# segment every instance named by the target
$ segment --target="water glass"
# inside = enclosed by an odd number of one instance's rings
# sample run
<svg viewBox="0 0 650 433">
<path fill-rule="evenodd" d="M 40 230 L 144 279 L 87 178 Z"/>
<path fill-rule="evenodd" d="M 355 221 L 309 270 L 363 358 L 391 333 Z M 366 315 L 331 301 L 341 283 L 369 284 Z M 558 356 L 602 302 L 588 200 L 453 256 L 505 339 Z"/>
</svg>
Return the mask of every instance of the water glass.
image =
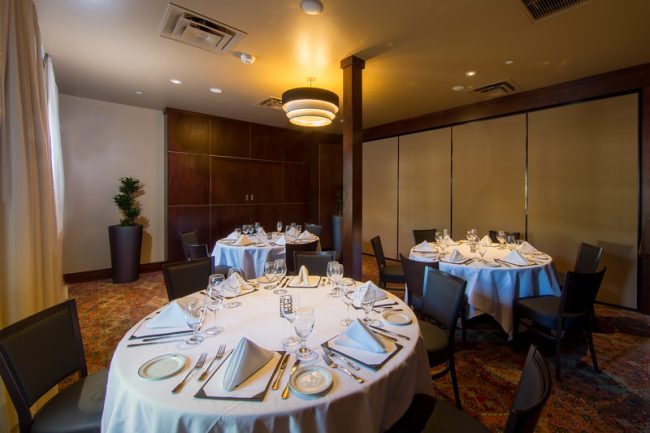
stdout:
<svg viewBox="0 0 650 433">
<path fill-rule="evenodd" d="M 346 318 L 341 320 L 341 325 L 345 327 L 349 326 L 354 322 L 350 318 L 349 309 L 354 300 L 354 292 L 355 292 L 353 280 L 343 279 L 341 286 L 340 297 L 346 306 Z"/>
<path fill-rule="evenodd" d="M 240 228 L 236 228 L 234 231 L 237 238 L 239 238 L 239 235 L 240 237 L 242 233 L 242 229 Z"/>
<path fill-rule="evenodd" d="M 206 293 L 210 301 L 207 305 L 208 309 L 213 312 L 214 318 L 214 325 L 205 330 L 205 334 L 212 336 L 217 334 L 223 331 L 223 329 L 217 326 L 216 312 L 221 308 L 223 301 L 222 291 L 223 287 L 222 284 L 224 281 L 224 274 L 211 274 L 209 278 L 208 286 L 206 290 Z"/>
<path fill-rule="evenodd" d="M 298 224 L 299 225 L 296 225 L 297 232 L 300 233 L 302 232 L 302 225 Z"/>
<path fill-rule="evenodd" d="M 193 298 L 184 305 L 184 313 L 187 325 L 191 328 L 192 334 L 186 341 L 187 344 L 194 345 L 201 343 L 205 338 L 199 334 L 198 331 L 202 324 L 205 317 L 206 307 L 204 303 L 196 299 Z"/>
<path fill-rule="evenodd" d="M 507 235 L 509 236 L 506 236 L 506 242 L 508 249 L 512 251 L 515 250 L 515 249 L 517 245 L 515 236 L 511 235 Z"/>
<path fill-rule="evenodd" d="M 280 316 L 288 321 L 289 321 L 289 335 L 282 340 L 282 345 L 285 350 L 290 351 L 295 351 L 299 342 L 299 340 L 291 335 L 291 330 L 293 327 L 293 323 L 296 317 L 299 306 L 299 295 L 294 295 L 286 294 L 279 297 Z"/>
<path fill-rule="evenodd" d="M 266 262 L 264 266 L 264 275 L 266 279 L 268 284 L 264 285 L 263 288 L 268 290 L 272 288 L 272 284 L 275 279 L 276 276 L 275 271 L 275 262 L 273 261 L 269 261 L 271 262 Z"/>
<path fill-rule="evenodd" d="M 285 259 L 277 259 L 274 263 L 275 271 L 275 275 L 279 284 L 287 273 L 287 268 Z M 277 288 L 272 292 L 275 294 L 286 294 L 288 290 L 281 288 Z"/>
<path fill-rule="evenodd" d="M 243 279 L 243 272 L 240 268 L 233 267 L 228 270 L 228 273 L 227 278 L 229 278 L 235 274 L 239 274 Z M 231 301 L 224 304 L 225 308 L 235 308 L 240 306 L 242 302 L 236 301 Z"/>
<path fill-rule="evenodd" d="M 314 310 L 310 307 L 302 307 L 297 310 L 297 314 L 293 324 L 296 334 L 300 340 L 301 347 L 298 352 L 298 357 L 302 362 L 313 361 L 318 358 L 317 354 L 306 346 L 306 340 L 312 332 L 315 322 Z"/>
<path fill-rule="evenodd" d="M 327 296 L 330 297 L 339 297 L 339 290 L 337 282 L 338 282 L 339 262 L 337 261 L 329 261 L 327 264 L 326 274 L 332 286 L 331 290 Z"/>
<path fill-rule="evenodd" d="M 370 318 L 370 313 L 374 306 L 375 299 L 374 292 L 370 291 L 365 293 L 364 297 L 360 300 L 362 308 L 366 316 L 361 320 L 365 323 L 369 325 L 376 325 L 376 322 Z"/>
<path fill-rule="evenodd" d="M 480 260 L 483 262 L 485 262 L 484 257 L 487 252 L 487 246 L 484 242 L 480 242 L 478 245 L 478 252 L 481 258 Z"/>
<path fill-rule="evenodd" d="M 497 232 L 497 236 L 496 237 L 500 245 L 499 248 L 502 249 L 504 248 L 504 245 L 506 241 L 506 236 L 505 231 L 501 231 L 501 230 Z"/>
<path fill-rule="evenodd" d="M 276 225 L 276 229 L 278 233 L 282 232 L 283 225 L 282 221 L 277 221 Z"/>
</svg>

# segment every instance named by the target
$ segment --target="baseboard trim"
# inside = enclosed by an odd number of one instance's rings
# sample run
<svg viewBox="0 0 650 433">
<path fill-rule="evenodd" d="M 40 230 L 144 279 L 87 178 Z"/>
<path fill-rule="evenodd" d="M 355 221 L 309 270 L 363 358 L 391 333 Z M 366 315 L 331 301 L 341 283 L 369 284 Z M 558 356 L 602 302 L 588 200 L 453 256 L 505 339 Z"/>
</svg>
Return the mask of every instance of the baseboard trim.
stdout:
<svg viewBox="0 0 650 433">
<path fill-rule="evenodd" d="M 110 267 L 106 269 L 102 269 L 73 273 L 63 274 L 65 284 L 70 284 L 94 281 L 112 278 L 112 271 Z M 153 262 L 140 265 L 140 273 L 146 273 L 160 271 L 162 265 L 167 262 Z"/>
</svg>

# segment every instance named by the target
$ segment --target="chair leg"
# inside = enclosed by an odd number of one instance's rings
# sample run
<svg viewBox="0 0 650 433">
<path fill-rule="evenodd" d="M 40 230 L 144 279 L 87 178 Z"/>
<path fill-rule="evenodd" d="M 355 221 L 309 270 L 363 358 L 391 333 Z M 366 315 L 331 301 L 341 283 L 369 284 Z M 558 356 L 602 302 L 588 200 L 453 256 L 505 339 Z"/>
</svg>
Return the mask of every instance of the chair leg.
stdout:
<svg viewBox="0 0 650 433">
<path fill-rule="evenodd" d="M 555 350 L 555 364 L 556 379 L 558 382 L 561 381 L 560 364 L 561 355 L 560 357 L 561 343 L 561 335 L 557 334 L 555 340 L 556 345 Z"/>
<path fill-rule="evenodd" d="M 589 331 L 588 334 L 588 339 L 589 347 L 592 359 L 593 366 L 596 372 L 600 373 L 601 371 L 599 368 L 596 357 L 595 349 L 593 341 L 593 339 L 591 331 Z"/>
<path fill-rule="evenodd" d="M 465 345 L 467 342 L 466 322 L 467 312 L 467 302 L 468 301 L 464 300 L 461 309 L 461 313 L 460 311 L 461 317 L 460 316 L 461 321 L 462 341 Z"/>
<path fill-rule="evenodd" d="M 450 377 L 451 375 L 452 385 L 456 402 L 456 407 L 462 411 L 462 406 L 459 391 L 456 373 L 455 366 L 455 362 L 453 352 L 450 356 L 449 361 Z"/>
</svg>

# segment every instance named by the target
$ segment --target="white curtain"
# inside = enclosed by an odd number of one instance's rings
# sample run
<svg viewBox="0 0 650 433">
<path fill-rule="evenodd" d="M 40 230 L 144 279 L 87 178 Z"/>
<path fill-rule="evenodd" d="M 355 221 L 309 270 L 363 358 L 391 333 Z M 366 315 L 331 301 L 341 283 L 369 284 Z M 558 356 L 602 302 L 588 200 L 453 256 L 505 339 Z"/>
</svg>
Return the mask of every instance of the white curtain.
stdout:
<svg viewBox="0 0 650 433">
<path fill-rule="evenodd" d="M 57 228 L 56 199 L 49 123 L 46 78 L 42 60 L 40 35 L 35 7 L 32 0 L 0 0 L 0 248 L 0 328 L 64 300 L 66 296 L 62 280 L 61 233 Z M 13 416 L 1 426 L 7 407 L 0 407 L 0 432 L 14 424 Z M 5 406 L 6 394 L 4 399 L 0 397 L 0 406 Z"/>
</svg>

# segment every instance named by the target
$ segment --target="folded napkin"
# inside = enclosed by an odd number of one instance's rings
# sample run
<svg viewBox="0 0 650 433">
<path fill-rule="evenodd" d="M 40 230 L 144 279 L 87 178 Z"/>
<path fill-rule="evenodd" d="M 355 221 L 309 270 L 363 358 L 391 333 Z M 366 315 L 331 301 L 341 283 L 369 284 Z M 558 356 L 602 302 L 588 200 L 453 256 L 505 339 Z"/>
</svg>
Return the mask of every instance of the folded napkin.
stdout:
<svg viewBox="0 0 650 433">
<path fill-rule="evenodd" d="M 316 238 L 316 236 L 308 231 L 309 230 L 306 230 L 304 231 L 298 235 L 298 239 L 303 240 L 311 240 Z"/>
<path fill-rule="evenodd" d="M 148 328 L 166 328 L 187 326 L 187 325 L 183 308 L 177 301 L 172 301 L 165 307 L 153 318 L 149 320 L 146 326 Z"/>
<path fill-rule="evenodd" d="M 228 294 L 237 295 L 244 291 L 252 290 L 252 286 L 238 273 L 234 273 L 223 282 L 224 291 Z"/>
<path fill-rule="evenodd" d="M 233 240 L 237 240 L 239 236 L 236 231 L 234 231 L 230 233 L 225 239 Z"/>
<path fill-rule="evenodd" d="M 223 378 L 223 388 L 228 391 L 232 391 L 270 361 L 273 357 L 272 353 L 259 346 L 245 337 L 242 337 L 238 344 L 230 356 L 230 359 Z"/>
<path fill-rule="evenodd" d="M 287 235 L 295 237 L 299 235 L 300 235 L 300 231 L 298 231 L 298 229 L 294 227 L 293 227 L 286 231 L 286 233 Z"/>
<path fill-rule="evenodd" d="M 458 250 L 454 248 L 449 256 L 450 257 L 446 260 L 452 263 L 459 263 L 463 262 L 468 259 L 458 251 Z"/>
<path fill-rule="evenodd" d="M 428 241 L 424 241 L 421 243 L 416 245 L 413 250 L 415 252 L 434 252 L 434 248 L 430 245 Z"/>
<path fill-rule="evenodd" d="M 286 245 L 287 241 L 286 242 L 286 237 L 283 235 L 281 235 L 273 242 L 277 245 L 282 246 Z"/>
<path fill-rule="evenodd" d="M 362 322 L 358 318 L 333 342 L 339 345 L 368 351 L 378 353 L 386 353 L 387 349 L 385 343 Z"/>
<path fill-rule="evenodd" d="M 257 235 L 261 237 L 262 236 L 266 236 L 266 233 L 263 227 L 261 226 L 259 226 L 256 232 Z"/>
<path fill-rule="evenodd" d="M 375 303 L 376 302 L 387 298 L 386 293 L 371 281 L 367 281 L 357 289 L 354 295 L 354 299 L 360 302 L 364 300 L 370 300 L 373 295 Z"/>
<path fill-rule="evenodd" d="M 525 240 L 521 245 L 519 249 L 519 252 L 523 254 L 532 254 L 539 253 L 539 251 L 529 243 Z"/>
<path fill-rule="evenodd" d="M 482 243 L 488 246 L 489 246 L 493 243 L 492 242 L 491 238 L 487 235 L 485 235 L 482 239 L 481 237 L 480 243 Z"/>
<path fill-rule="evenodd" d="M 303 265 L 302 265 L 299 271 L 298 275 L 292 278 L 291 282 L 289 285 L 297 287 L 304 286 L 310 286 L 309 275 L 307 268 Z"/>
<path fill-rule="evenodd" d="M 517 265 L 522 265 L 524 266 L 529 264 L 527 260 L 523 257 L 521 255 L 518 251 L 514 250 L 513 250 L 506 256 L 501 260 L 503 261 Z"/>
<path fill-rule="evenodd" d="M 240 246 L 245 246 L 253 243 L 253 242 L 247 235 L 243 234 L 233 243 L 233 245 Z"/>
<path fill-rule="evenodd" d="M 448 237 L 447 244 L 449 246 L 455 246 L 459 244 L 452 239 L 454 238 Z"/>
</svg>

